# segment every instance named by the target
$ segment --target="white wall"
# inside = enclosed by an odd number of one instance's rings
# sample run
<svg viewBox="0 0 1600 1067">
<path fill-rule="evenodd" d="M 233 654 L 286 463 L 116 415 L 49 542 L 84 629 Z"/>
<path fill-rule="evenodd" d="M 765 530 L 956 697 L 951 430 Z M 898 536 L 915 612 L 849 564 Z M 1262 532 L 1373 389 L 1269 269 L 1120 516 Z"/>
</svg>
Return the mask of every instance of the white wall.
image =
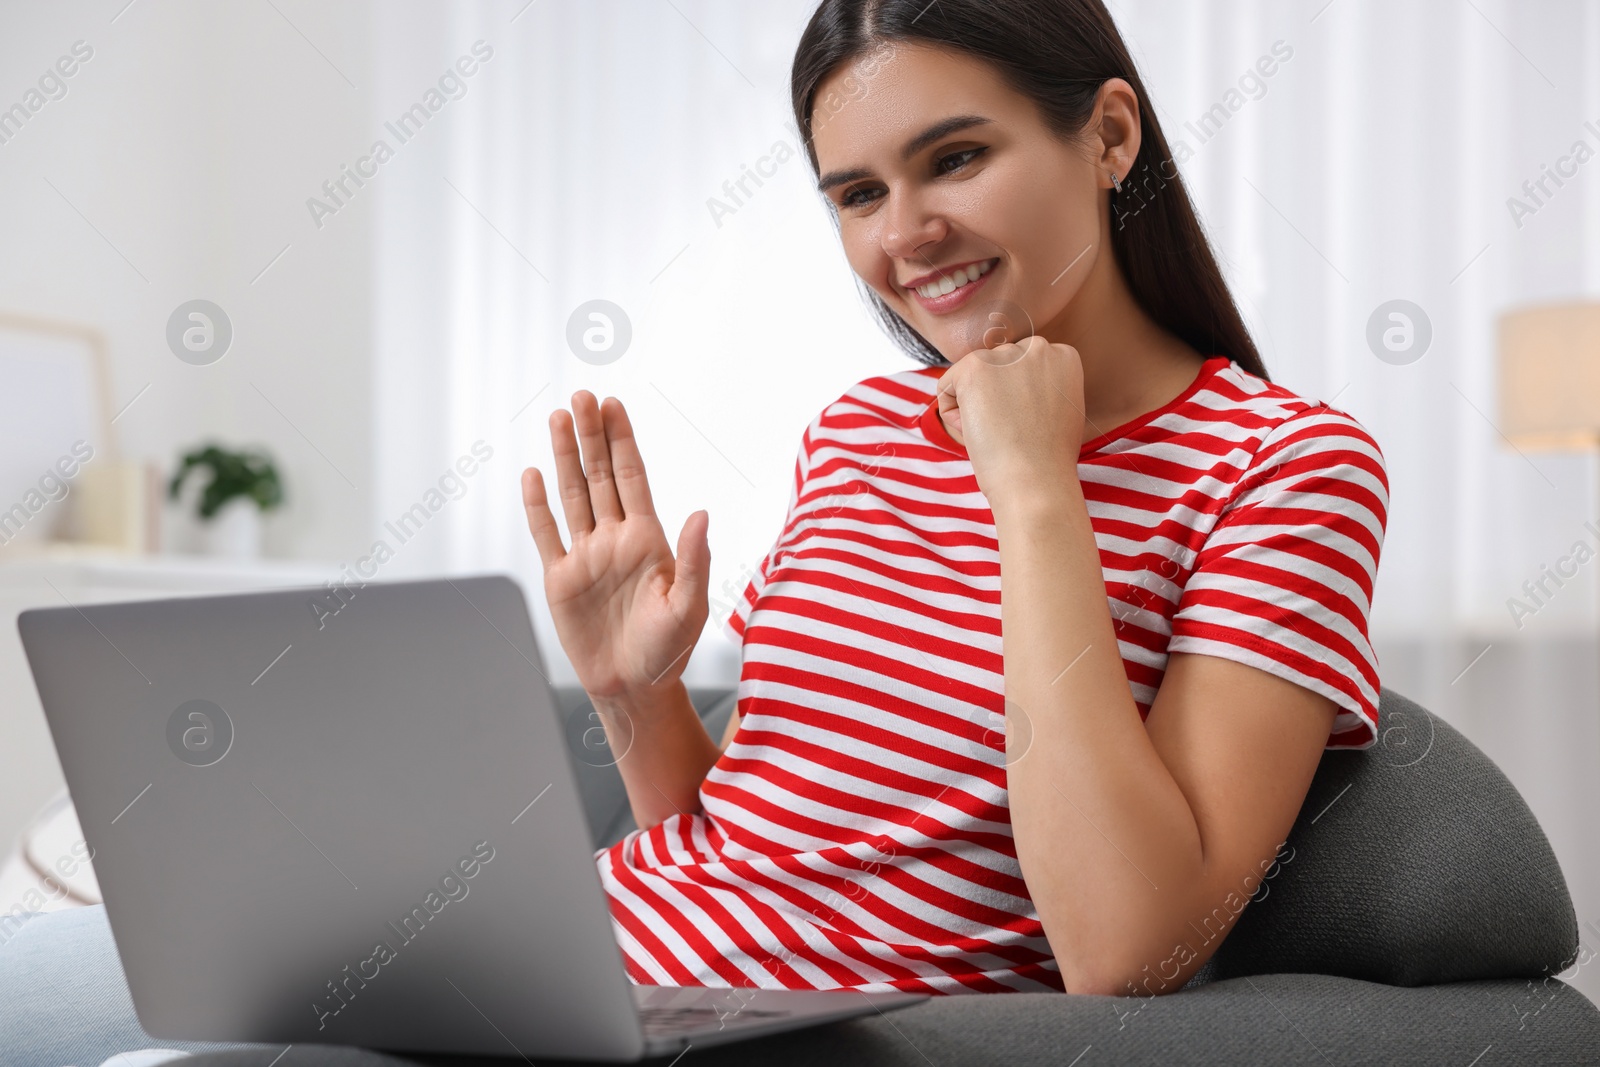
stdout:
<svg viewBox="0 0 1600 1067">
<path fill-rule="evenodd" d="M 359 546 L 371 509 L 371 217 L 359 203 L 317 232 L 303 202 L 369 135 L 370 87 L 352 89 L 271 5 L 177 2 L 122 4 L 5 4 L 0 19 L 0 107 L 10 107 L 75 41 L 84 41 L 94 52 L 69 81 L 66 97 L 46 104 L 0 150 L 0 210 L 7 254 L 0 257 L 0 309 L 92 324 L 108 336 L 115 409 L 146 390 L 114 425 L 125 455 L 171 466 L 181 450 L 213 434 L 229 444 L 263 444 L 277 456 L 289 491 L 288 506 L 267 524 L 267 547 L 274 556 L 337 557 Z M 371 86 L 365 6 L 274 1 L 359 86 Z M 233 346 L 220 362 L 204 368 L 180 362 L 165 344 L 166 321 L 176 305 L 196 297 L 218 302 L 234 323 Z"/>
</svg>

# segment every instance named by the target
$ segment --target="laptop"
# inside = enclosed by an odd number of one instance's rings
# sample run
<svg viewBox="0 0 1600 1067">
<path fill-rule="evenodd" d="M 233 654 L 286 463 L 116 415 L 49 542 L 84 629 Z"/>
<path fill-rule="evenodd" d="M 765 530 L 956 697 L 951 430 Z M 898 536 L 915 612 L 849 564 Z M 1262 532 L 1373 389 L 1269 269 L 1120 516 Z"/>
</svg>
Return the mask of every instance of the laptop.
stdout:
<svg viewBox="0 0 1600 1067">
<path fill-rule="evenodd" d="M 491 576 L 52 608 L 22 612 L 18 626 L 94 866 L 139 1021 L 160 1039 L 351 1045 L 402 1051 L 628 1061 L 900 1008 L 927 998 L 922 994 L 644 986 L 631 982 L 616 942 L 566 739 L 520 587 L 507 577 Z"/>
</svg>

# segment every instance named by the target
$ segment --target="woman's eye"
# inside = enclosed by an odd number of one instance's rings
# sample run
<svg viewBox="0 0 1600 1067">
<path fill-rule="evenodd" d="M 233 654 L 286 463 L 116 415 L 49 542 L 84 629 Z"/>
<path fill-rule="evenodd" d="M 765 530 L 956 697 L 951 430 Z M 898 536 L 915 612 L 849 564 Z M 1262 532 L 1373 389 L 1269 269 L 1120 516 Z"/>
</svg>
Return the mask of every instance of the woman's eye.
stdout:
<svg viewBox="0 0 1600 1067">
<path fill-rule="evenodd" d="M 950 173 L 964 166 L 983 152 L 985 148 L 972 148 L 950 153 L 941 157 L 936 161 L 935 168 L 939 173 Z"/>
<path fill-rule="evenodd" d="M 845 207 L 861 206 L 868 202 L 866 197 L 876 190 L 868 188 L 856 188 L 848 191 L 840 200 L 840 206 Z"/>
</svg>

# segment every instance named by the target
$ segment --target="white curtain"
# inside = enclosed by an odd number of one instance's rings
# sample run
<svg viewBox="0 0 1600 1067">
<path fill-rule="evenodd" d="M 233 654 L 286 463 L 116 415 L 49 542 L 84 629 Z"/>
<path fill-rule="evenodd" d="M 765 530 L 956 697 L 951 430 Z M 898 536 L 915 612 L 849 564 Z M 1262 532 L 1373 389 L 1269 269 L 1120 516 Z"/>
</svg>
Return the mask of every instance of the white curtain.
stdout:
<svg viewBox="0 0 1600 1067">
<path fill-rule="evenodd" d="M 480 36 L 496 54 L 381 178 L 375 294 L 376 434 L 380 519 L 402 512 L 477 439 L 492 445 L 495 458 L 393 561 L 390 571 L 507 569 L 524 578 L 538 606 L 538 568 L 516 500 L 516 472 L 529 462 L 549 469 L 547 414 L 580 387 L 623 398 L 636 423 L 669 539 L 692 509 L 710 509 L 715 591 L 757 561 L 778 529 L 800 430 L 818 409 L 859 378 L 912 365 L 881 337 L 862 306 L 802 158 L 787 101 L 788 64 L 811 0 L 741 3 L 701 0 L 514 1 L 490 6 L 388 6 L 376 12 L 379 118 L 393 118 Z M 1312 0 L 1118 0 L 1113 5 L 1170 141 L 1190 145 L 1182 169 L 1274 378 L 1352 412 L 1376 435 L 1388 459 L 1393 503 L 1373 611 L 1379 641 L 1509 636 L 1508 598 L 1578 539 L 1597 512 L 1593 457 L 1514 452 L 1496 431 L 1494 317 L 1507 306 L 1600 294 L 1600 160 L 1590 162 L 1531 215 L 1513 219 L 1506 202 L 1579 140 L 1599 149 L 1600 7 L 1591 2 Z M 618 361 L 601 367 L 577 359 L 565 341 L 569 314 L 596 297 L 621 305 L 632 322 L 633 343 Z M 1432 345 L 1416 363 L 1380 361 L 1365 341 L 1369 316 L 1393 298 L 1417 303 L 1431 321 Z M 1527 625 L 1546 636 L 1594 626 L 1598 567 L 1589 567 Z M 712 629 L 690 668 L 704 678 L 727 677 L 735 660 Z M 759 166 L 772 174 L 736 204 L 722 186 Z"/>
<path fill-rule="evenodd" d="M 1398 4 L 1356 1 L 1171 3 L 1121 1 L 1117 7 L 1167 131 L 1196 147 L 1184 169 L 1274 377 L 1299 390 L 1333 401 L 1364 421 L 1386 450 L 1393 507 L 1374 603 L 1376 632 L 1393 640 L 1465 630 L 1494 636 L 1512 629 L 1506 599 L 1585 534 L 1582 524 L 1596 515 L 1594 461 L 1584 454 L 1518 454 L 1496 431 L 1495 317 L 1508 306 L 1600 294 L 1600 175 L 1581 172 L 1533 215 L 1514 219 L 1506 201 L 1581 140 L 1600 153 L 1600 85 L 1600 5 L 1579 2 L 1530 4 L 1459 0 Z M 1398 298 L 1422 306 L 1432 324 L 1431 348 L 1415 363 L 1393 366 L 1377 359 L 1364 340 L 1368 318 L 1378 306 Z M 1280 40 L 1293 55 L 1202 145 L 1190 127 Z M 1547 633 L 1594 623 L 1597 584 L 1591 572 L 1540 611 L 1536 624 Z"/>
</svg>

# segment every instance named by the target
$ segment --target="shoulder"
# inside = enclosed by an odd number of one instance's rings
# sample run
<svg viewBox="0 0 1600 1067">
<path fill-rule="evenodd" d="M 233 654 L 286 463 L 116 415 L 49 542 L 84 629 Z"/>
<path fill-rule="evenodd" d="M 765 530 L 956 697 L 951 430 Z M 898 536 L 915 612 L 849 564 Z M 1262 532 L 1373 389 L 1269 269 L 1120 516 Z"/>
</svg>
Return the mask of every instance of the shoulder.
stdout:
<svg viewBox="0 0 1600 1067">
<path fill-rule="evenodd" d="M 1323 401 L 1299 394 L 1280 384 L 1269 382 L 1231 363 L 1216 373 L 1196 400 L 1210 408 L 1213 416 L 1234 426 L 1239 444 L 1251 453 L 1249 467 L 1258 470 L 1278 468 L 1291 461 L 1307 460 L 1314 456 L 1363 470 L 1387 486 L 1384 456 L 1376 438 L 1354 416 Z"/>
<path fill-rule="evenodd" d="M 1234 445 L 1242 451 L 1232 489 L 1224 501 L 1223 513 L 1237 523 L 1241 515 L 1273 515 L 1275 521 L 1327 522 L 1335 514 L 1356 518 L 1376 537 L 1381 538 L 1389 507 L 1389 484 L 1383 452 L 1373 435 L 1353 416 L 1322 401 L 1300 395 L 1230 364 L 1209 383 L 1219 415 L 1237 432 Z"/>
</svg>

